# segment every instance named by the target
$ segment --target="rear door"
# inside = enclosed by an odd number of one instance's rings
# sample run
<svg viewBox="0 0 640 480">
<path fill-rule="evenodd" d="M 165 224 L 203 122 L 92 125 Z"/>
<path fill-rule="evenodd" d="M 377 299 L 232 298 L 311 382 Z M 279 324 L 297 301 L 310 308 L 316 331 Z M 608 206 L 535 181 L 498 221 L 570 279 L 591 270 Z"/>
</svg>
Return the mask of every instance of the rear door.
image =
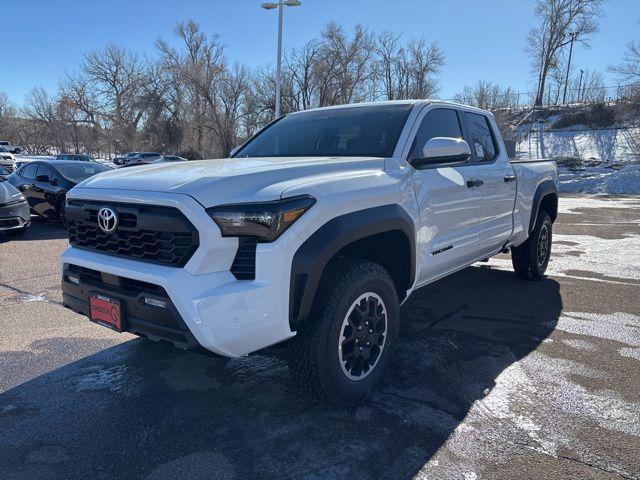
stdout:
<svg viewBox="0 0 640 480">
<path fill-rule="evenodd" d="M 31 209 L 33 209 L 34 205 L 37 200 L 34 196 L 35 192 L 33 190 L 36 174 L 39 163 L 28 163 L 19 173 L 17 177 L 17 181 L 14 185 L 17 189 L 21 191 L 28 201 Z"/>
<path fill-rule="evenodd" d="M 479 178 L 483 183 L 480 189 L 482 197 L 482 205 L 479 226 L 479 242 L 481 250 L 488 255 L 496 252 L 506 243 L 512 234 L 513 224 L 513 211 L 515 202 L 516 188 L 515 173 L 509 161 L 507 153 L 497 136 L 497 127 L 490 117 L 480 113 L 465 111 L 464 115 L 466 126 L 467 138 L 477 165 Z"/>
<path fill-rule="evenodd" d="M 481 209 L 481 196 L 480 189 L 472 184 L 478 175 L 478 168 L 470 161 L 441 165 L 429 165 L 416 169 L 413 176 L 420 215 L 418 242 L 419 269 L 418 282 L 422 283 L 436 278 L 445 274 L 449 271 L 472 261 L 477 257 L 478 243 L 478 225 Z M 420 156 L 423 147 L 429 139 L 436 137 L 463 138 L 463 128 L 460 115 L 455 109 L 434 106 L 427 107 L 419 119 L 413 142 L 407 157 L 408 162 Z"/>
</svg>

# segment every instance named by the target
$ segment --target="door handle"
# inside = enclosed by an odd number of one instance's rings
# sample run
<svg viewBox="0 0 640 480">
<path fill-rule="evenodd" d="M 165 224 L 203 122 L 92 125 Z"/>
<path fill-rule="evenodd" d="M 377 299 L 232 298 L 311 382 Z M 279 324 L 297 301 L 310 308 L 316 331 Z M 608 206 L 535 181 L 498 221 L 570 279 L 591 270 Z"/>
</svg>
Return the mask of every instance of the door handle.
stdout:
<svg viewBox="0 0 640 480">
<path fill-rule="evenodd" d="M 475 179 L 473 180 L 468 180 L 466 183 L 467 187 L 469 188 L 478 187 L 484 184 L 483 180 Z"/>
<path fill-rule="evenodd" d="M 511 182 L 516 180 L 516 176 L 514 175 L 505 175 L 503 178 L 505 183 Z"/>
</svg>

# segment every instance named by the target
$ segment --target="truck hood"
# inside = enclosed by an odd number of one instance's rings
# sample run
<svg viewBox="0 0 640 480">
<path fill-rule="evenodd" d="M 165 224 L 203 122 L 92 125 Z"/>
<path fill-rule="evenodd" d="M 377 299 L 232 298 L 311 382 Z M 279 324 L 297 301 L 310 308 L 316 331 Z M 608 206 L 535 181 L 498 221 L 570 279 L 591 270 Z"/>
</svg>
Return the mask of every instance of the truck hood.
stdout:
<svg viewBox="0 0 640 480">
<path fill-rule="evenodd" d="M 170 192 L 190 195 L 206 207 L 222 203 L 246 202 L 279 198 L 286 189 L 304 183 L 312 183 L 330 177 L 374 173 L 384 168 L 384 159 L 375 157 L 265 157 L 261 158 L 237 158 L 153 164 L 118 169 L 102 173 L 88 179 L 79 184 L 79 188 L 109 189 L 137 191 Z"/>
</svg>

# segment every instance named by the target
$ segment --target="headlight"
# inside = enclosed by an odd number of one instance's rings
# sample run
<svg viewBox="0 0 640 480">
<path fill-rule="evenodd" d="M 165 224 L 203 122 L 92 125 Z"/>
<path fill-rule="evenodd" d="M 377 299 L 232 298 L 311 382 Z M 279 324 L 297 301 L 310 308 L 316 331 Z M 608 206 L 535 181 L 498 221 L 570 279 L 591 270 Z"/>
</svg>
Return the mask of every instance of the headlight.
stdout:
<svg viewBox="0 0 640 480">
<path fill-rule="evenodd" d="M 21 194 L 18 195 L 10 197 L 12 198 L 4 205 L 7 206 L 19 204 L 26 202 L 26 198 Z"/>
<path fill-rule="evenodd" d="M 303 195 L 270 202 L 258 203 L 247 203 L 232 205 L 225 205 L 208 208 L 207 212 L 220 228 L 223 237 L 234 237 L 247 236 L 256 237 L 262 242 L 273 242 L 312 206 L 317 201 L 314 197 Z"/>
</svg>

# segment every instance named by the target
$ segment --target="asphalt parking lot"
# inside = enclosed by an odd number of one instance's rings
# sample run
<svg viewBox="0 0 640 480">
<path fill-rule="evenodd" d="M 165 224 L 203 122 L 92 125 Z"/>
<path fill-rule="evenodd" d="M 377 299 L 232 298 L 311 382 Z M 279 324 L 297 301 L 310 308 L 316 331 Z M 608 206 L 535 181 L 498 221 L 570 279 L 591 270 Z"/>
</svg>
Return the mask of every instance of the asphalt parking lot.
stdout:
<svg viewBox="0 0 640 480">
<path fill-rule="evenodd" d="M 25 238 L 0 240 L 0 479 L 157 478 L 323 478 L 552 479 L 640 478 L 640 197 L 562 197 L 561 212 L 554 231 L 554 252 L 546 280 L 532 284 L 516 277 L 506 256 L 467 269 L 417 292 L 402 309 L 401 344 L 384 384 L 367 405 L 346 411 L 308 403 L 293 387 L 281 349 L 276 348 L 244 358 L 229 360 L 183 352 L 128 335 L 111 332 L 62 307 L 58 283 L 59 255 L 68 243 L 62 228 L 36 220 Z"/>
</svg>

